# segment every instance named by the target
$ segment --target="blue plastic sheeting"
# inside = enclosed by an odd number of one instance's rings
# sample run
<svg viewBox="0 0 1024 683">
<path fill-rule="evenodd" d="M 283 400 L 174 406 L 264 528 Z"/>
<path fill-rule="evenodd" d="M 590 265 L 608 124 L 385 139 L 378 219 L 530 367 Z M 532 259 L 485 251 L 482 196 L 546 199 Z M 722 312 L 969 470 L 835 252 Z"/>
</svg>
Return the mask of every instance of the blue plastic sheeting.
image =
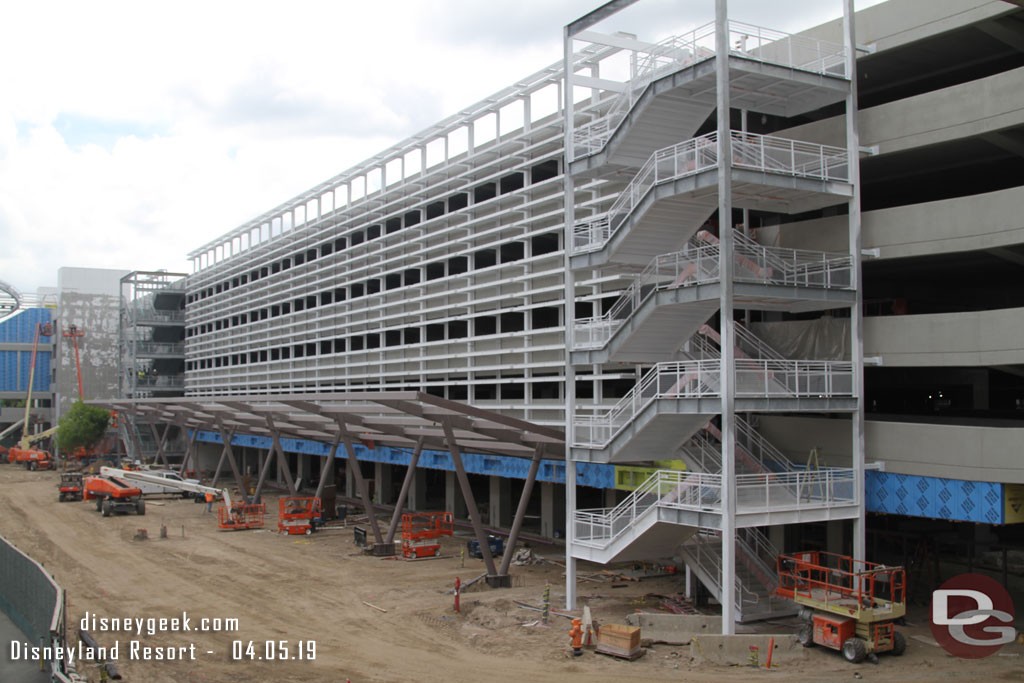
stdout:
<svg viewBox="0 0 1024 683">
<path fill-rule="evenodd" d="M 0 323 L 0 343 L 9 343 L 32 344 L 35 340 L 36 324 L 51 322 L 52 312 L 48 309 L 37 308 L 24 310 Z M 31 360 L 31 351 L 19 351 L 7 350 L 0 352 L 0 392 L 27 392 Z M 51 376 L 51 352 L 48 350 L 37 353 L 35 377 L 33 383 L 33 392 L 49 392 Z M 44 337 L 41 341 L 49 350 L 52 337 Z"/>
<path fill-rule="evenodd" d="M 462 458 L 467 473 L 522 479 L 526 478 L 530 463 L 530 459 L 505 456 L 463 453 Z M 353 445 L 357 460 L 408 466 L 411 461 L 412 449 L 377 446 L 372 449 L 360 442 Z M 598 488 L 615 488 L 614 465 L 579 463 L 577 467 L 577 484 Z M 312 440 L 281 438 L 281 445 L 284 451 L 322 456 L 330 455 L 330 445 Z M 454 466 L 449 453 L 444 451 L 424 450 L 417 466 L 433 469 L 454 471 Z M 537 480 L 565 484 L 565 463 L 560 461 L 542 460 L 537 476 Z M 272 441 L 270 437 L 243 434 L 232 437 L 232 445 L 267 450 L 271 449 Z M 219 433 L 199 429 L 197 440 L 209 443 L 224 443 Z M 340 445 L 336 457 L 347 457 L 344 446 Z"/>
<path fill-rule="evenodd" d="M 39 323 L 47 323 L 52 321 L 52 310 L 44 308 L 36 308 L 32 309 L 26 309 L 0 322 L 0 343 L 34 343 L 36 327 Z M 50 342 L 53 338 L 43 338 L 46 342 Z"/>
<path fill-rule="evenodd" d="M 990 524 L 1004 524 L 1003 484 L 999 483 L 979 482 L 890 473 L 867 470 L 866 475 L 866 509 L 871 512 Z"/>
<path fill-rule="evenodd" d="M 25 393 L 27 389 L 31 362 L 31 351 L 0 351 L 0 391 Z M 51 375 L 51 353 L 47 351 L 37 353 L 36 370 L 33 383 L 33 392 L 50 392 Z"/>
</svg>

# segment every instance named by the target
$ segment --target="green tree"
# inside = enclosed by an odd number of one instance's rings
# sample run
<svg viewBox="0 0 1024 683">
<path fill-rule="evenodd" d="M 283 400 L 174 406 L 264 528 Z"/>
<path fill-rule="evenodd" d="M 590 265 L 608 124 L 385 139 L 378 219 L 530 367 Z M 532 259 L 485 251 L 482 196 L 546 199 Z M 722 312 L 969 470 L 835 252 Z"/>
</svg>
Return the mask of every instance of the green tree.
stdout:
<svg viewBox="0 0 1024 683">
<path fill-rule="evenodd" d="M 100 407 L 88 405 L 79 400 L 75 402 L 67 414 L 61 417 L 58 424 L 57 439 L 58 447 L 63 451 L 69 451 L 79 447 L 90 448 L 104 437 L 110 418 L 110 412 Z"/>
</svg>

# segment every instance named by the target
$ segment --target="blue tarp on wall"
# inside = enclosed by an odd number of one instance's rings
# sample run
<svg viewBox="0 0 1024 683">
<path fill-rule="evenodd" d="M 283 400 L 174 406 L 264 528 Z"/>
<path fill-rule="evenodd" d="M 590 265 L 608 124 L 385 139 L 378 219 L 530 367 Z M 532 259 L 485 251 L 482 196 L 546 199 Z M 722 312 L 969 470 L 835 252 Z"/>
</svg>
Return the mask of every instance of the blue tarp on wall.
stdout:
<svg viewBox="0 0 1024 683">
<path fill-rule="evenodd" d="M 866 474 L 866 509 L 871 512 L 990 524 L 1004 524 L 1003 484 L 999 483 L 969 481 L 891 473 L 868 470 Z"/>
<path fill-rule="evenodd" d="M 0 343 L 11 344 L 32 344 L 35 339 L 36 324 L 52 322 L 52 313 L 51 309 L 27 309 L 0 323 Z M 9 350 L 0 350 L 0 391 L 22 393 L 27 392 L 31 361 L 31 351 Z M 40 343 L 46 345 L 47 350 L 37 353 L 36 369 L 33 385 L 33 391 L 46 392 L 50 391 L 51 373 L 51 353 L 49 349 L 53 337 L 43 337 Z"/>
<path fill-rule="evenodd" d="M 466 471 L 471 474 L 492 475 L 510 478 L 525 479 L 529 470 L 530 459 L 505 456 L 463 453 L 463 460 Z M 358 460 L 403 465 L 407 466 L 411 461 L 412 449 L 378 446 L 372 449 L 361 443 L 357 443 L 353 446 Z M 614 488 L 614 465 L 579 463 L 577 467 L 577 484 L 598 488 Z M 281 446 L 287 452 L 325 456 L 330 454 L 330 445 L 312 440 L 281 438 Z M 418 467 L 455 471 L 449 452 L 424 450 L 421 455 Z M 542 460 L 537 476 L 538 481 L 565 484 L 565 463 L 560 461 Z M 250 435 L 235 435 L 232 439 L 232 445 L 268 450 L 273 443 L 270 437 Z M 196 438 L 206 443 L 224 443 L 219 433 L 200 429 Z M 336 457 L 346 457 L 344 446 L 340 447 Z"/>
</svg>

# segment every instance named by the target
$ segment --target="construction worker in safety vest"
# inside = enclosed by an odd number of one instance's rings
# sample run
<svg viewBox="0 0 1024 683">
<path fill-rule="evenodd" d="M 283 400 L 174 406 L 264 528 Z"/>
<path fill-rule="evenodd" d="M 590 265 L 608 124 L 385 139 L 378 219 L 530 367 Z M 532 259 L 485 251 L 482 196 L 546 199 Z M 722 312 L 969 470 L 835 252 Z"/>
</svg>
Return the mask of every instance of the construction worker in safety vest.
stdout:
<svg viewBox="0 0 1024 683">
<path fill-rule="evenodd" d="M 205 494 L 205 498 L 207 503 L 207 513 L 212 512 L 212 505 L 214 498 L 213 494 L 209 492 Z"/>
</svg>

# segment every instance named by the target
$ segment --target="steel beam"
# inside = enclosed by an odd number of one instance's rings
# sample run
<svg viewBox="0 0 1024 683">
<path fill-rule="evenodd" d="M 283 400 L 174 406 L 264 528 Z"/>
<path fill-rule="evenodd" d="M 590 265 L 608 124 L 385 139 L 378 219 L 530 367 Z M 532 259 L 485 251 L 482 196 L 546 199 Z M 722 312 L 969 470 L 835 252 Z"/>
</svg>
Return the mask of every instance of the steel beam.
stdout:
<svg viewBox="0 0 1024 683">
<path fill-rule="evenodd" d="M 497 576 L 494 559 L 490 550 L 487 537 L 482 525 L 474 496 L 462 461 L 461 454 L 449 420 L 444 419 L 441 423 L 445 433 L 449 449 L 455 468 L 456 474 L 462 490 L 464 500 L 467 506 L 471 523 L 480 546 L 480 550 L 489 576 Z"/>
<path fill-rule="evenodd" d="M 315 497 L 322 498 L 323 490 L 327 482 L 333 475 L 337 450 L 340 443 L 340 433 L 333 442 L 325 463 L 322 467 L 321 474 L 316 491 Z"/>
<path fill-rule="evenodd" d="M 853 364 L 853 392 L 857 405 L 852 416 L 852 466 L 855 472 L 854 484 L 858 502 L 858 515 L 853 524 L 853 555 L 855 559 L 864 560 L 866 551 L 866 527 L 864 451 L 865 441 L 865 419 L 863 395 L 863 292 L 861 272 L 862 256 L 860 158 L 859 127 L 857 105 L 856 45 L 854 0 L 844 0 L 843 9 L 844 46 L 846 51 L 847 75 L 850 81 L 845 110 L 848 164 L 853 193 L 848 206 L 849 246 L 852 263 L 851 282 L 855 289 L 855 301 L 851 308 L 851 360 Z"/>
<path fill-rule="evenodd" d="M 727 0 L 715 0 L 717 129 L 719 162 L 718 166 L 719 265 L 721 277 L 720 300 L 721 368 L 720 377 L 721 394 L 722 470 L 722 556 L 720 580 L 720 601 L 722 608 L 722 635 L 732 635 L 735 631 L 735 482 L 735 359 L 734 282 L 734 239 L 732 223 L 732 171 L 729 60 L 730 51 Z"/>
<path fill-rule="evenodd" d="M 538 446 L 531 463 L 510 532 L 507 545 L 500 569 L 499 574 L 507 574 L 512 558 L 514 548 L 519 536 L 541 461 L 543 449 Z M 571 521 L 567 521 L 567 528 L 571 526 Z M 569 509 L 567 504 L 567 513 Z"/>
<path fill-rule="evenodd" d="M 272 417 L 268 414 L 266 417 L 266 423 L 271 432 L 273 447 L 277 454 L 278 460 L 284 475 L 286 484 L 290 493 L 294 496 L 297 492 L 296 485 L 291 473 L 287 460 L 280 442 L 280 432 L 276 429 Z"/>
<path fill-rule="evenodd" d="M 342 434 L 342 439 L 346 448 L 348 474 L 355 480 L 363 505 L 368 517 L 375 539 L 376 543 L 384 543 L 383 538 L 375 512 L 375 508 L 369 495 L 368 486 L 357 461 L 352 440 L 347 434 Z"/>
<path fill-rule="evenodd" d="M 402 514 L 402 510 L 406 501 L 408 494 L 423 447 L 423 440 L 420 439 L 414 451 L 409 465 L 397 500 L 384 543 L 393 543 L 398 524 Z"/>
</svg>

